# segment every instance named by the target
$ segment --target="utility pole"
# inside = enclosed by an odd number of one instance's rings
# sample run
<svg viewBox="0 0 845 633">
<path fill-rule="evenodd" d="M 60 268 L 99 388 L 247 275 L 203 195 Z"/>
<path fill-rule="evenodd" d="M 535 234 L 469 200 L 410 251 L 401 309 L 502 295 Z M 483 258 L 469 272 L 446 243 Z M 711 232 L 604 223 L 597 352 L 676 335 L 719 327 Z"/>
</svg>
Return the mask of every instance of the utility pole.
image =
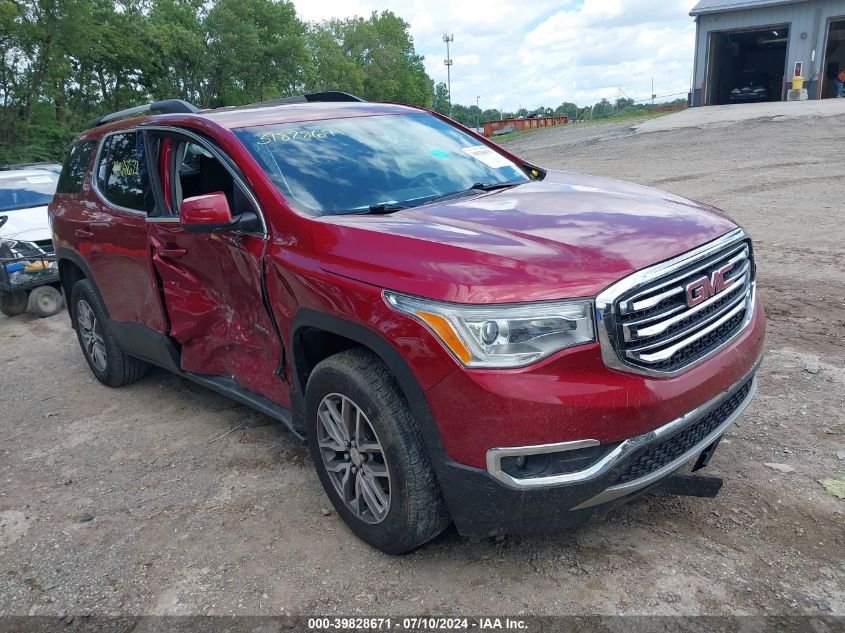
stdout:
<svg viewBox="0 0 845 633">
<path fill-rule="evenodd" d="M 479 128 L 481 127 L 480 123 L 481 112 L 479 104 L 480 102 L 480 96 L 477 96 L 477 110 L 478 108 L 477 117 L 477 126 L 475 127 Z"/>
<path fill-rule="evenodd" d="M 656 94 L 654 90 L 654 78 L 652 78 L 651 88 L 652 87 L 651 93 L 652 111 L 654 110 Z"/>
<path fill-rule="evenodd" d="M 450 43 L 454 41 L 453 33 L 449 35 L 445 34 L 443 36 L 443 40 L 446 45 L 446 52 L 447 54 L 444 63 L 447 69 L 447 88 L 450 107 L 450 118 L 452 113 L 451 84 L 451 66 L 453 65 L 453 61 L 450 56 Z"/>
</svg>

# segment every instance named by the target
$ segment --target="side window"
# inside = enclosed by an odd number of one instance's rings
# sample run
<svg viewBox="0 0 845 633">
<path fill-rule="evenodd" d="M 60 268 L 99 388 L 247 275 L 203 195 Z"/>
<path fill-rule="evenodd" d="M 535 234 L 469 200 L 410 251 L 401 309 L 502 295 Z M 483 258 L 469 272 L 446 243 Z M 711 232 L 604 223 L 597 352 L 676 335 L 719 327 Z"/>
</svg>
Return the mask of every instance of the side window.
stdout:
<svg viewBox="0 0 845 633">
<path fill-rule="evenodd" d="M 143 135 L 135 132 L 110 135 L 105 141 L 97 168 L 97 186 L 104 197 L 111 203 L 120 207 L 150 213 L 154 207 L 154 199 L 150 190 Z"/>
<path fill-rule="evenodd" d="M 73 144 L 63 166 L 56 190 L 56 194 L 71 194 L 81 192 L 85 175 L 92 155 L 96 145 L 96 141 L 80 141 Z"/>
<path fill-rule="evenodd" d="M 176 155 L 179 161 L 178 170 L 178 194 L 179 204 L 186 198 L 217 192 L 224 193 L 229 203 L 233 216 L 237 216 L 246 211 L 256 212 L 255 208 L 225 166 L 205 148 L 193 142 L 186 142 L 180 148 Z"/>
</svg>

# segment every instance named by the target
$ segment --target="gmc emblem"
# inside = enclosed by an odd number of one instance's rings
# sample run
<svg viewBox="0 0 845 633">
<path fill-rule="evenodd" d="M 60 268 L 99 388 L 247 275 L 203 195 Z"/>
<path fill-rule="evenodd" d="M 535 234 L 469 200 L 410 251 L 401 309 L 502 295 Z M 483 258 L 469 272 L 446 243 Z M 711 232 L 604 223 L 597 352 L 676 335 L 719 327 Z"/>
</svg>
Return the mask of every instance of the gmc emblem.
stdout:
<svg viewBox="0 0 845 633">
<path fill-rule="evenodd" d="M 720 293 L 734 284 L 740 277 L 736 277 L 726 280 L 725 275 L 736 265 L 732 263 L 726 265 L 712 273 L 710 277 L 704 276 L 689 283 L 685 286 L 686 302 L 689 307 L 693 307 Z"/>
</svg>

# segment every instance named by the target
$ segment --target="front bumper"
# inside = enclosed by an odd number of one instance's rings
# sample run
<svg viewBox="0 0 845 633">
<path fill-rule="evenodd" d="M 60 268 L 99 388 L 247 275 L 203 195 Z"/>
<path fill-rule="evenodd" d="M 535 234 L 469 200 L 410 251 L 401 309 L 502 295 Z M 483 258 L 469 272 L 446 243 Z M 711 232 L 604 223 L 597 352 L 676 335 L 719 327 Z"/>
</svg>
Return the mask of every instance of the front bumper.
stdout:
<svg viewBox="0 0 845 633">
<path fill-rule="evenodd" d="M 427 391 L 427 399 L 446 452 L 445 459 L 486 471 L 489 450 L 503 447 L 534 446 L 591 440 L 604 447 L 645 435 L 686 415 L 741 383 L 763 353 L 765 330 L 765 317 L 757 296 L 752 320 L 739 336 L 719 353 L 705 362 L 677 376 L 660 378 L 609 369 L 603 361 L 598 344 L 573 348 L 535 366 L 519 370 L 489 371 L 454 370 Z"/>
<path fill-rule="evenodd" d="M 583 468 L 560 474 L 520 477 L 505 471 L 504 460 L 526 455 L 590 451 L 594 447 L 577 442 L 552 445 L 490 450 L 487 471 L 453 463 L 445 464 L 440 473 L 440 483 L 457 529 L 464 535 L 475 536 L 546 531 L 602 518 L 610 509 L 657 486 L 667 477 L 717 442 L 747 407 L 755 394 L 757 365 L 735 385 L 696 409 L 652 431 L 611 446 Z"/>
</svg>

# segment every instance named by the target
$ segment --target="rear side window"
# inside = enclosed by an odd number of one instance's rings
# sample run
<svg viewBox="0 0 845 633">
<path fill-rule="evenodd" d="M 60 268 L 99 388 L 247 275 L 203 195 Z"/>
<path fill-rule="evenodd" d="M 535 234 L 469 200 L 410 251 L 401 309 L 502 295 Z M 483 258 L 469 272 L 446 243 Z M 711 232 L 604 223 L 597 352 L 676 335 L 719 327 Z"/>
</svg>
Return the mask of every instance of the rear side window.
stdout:
<svg viewBox="0 0 845 633">
<path fill-rule="evenodd" d="M 115 206 L 148 213 L 152 210 L 154 203 L 149 184 L 149 176 L 146 161 L 143 135 L 135 132 L 112 134 L 104 142 L 97 167 L 97 187 L 106 200 Z"/>
<path fill-rule="evenodd" d="M 94 141 L 75 142 L 71 148 L 63 167 L 58 183 L 56 194 L 71 194 L 81 192 L 86 172 L 93 152 L 96 145 Z"/>
</svg>

